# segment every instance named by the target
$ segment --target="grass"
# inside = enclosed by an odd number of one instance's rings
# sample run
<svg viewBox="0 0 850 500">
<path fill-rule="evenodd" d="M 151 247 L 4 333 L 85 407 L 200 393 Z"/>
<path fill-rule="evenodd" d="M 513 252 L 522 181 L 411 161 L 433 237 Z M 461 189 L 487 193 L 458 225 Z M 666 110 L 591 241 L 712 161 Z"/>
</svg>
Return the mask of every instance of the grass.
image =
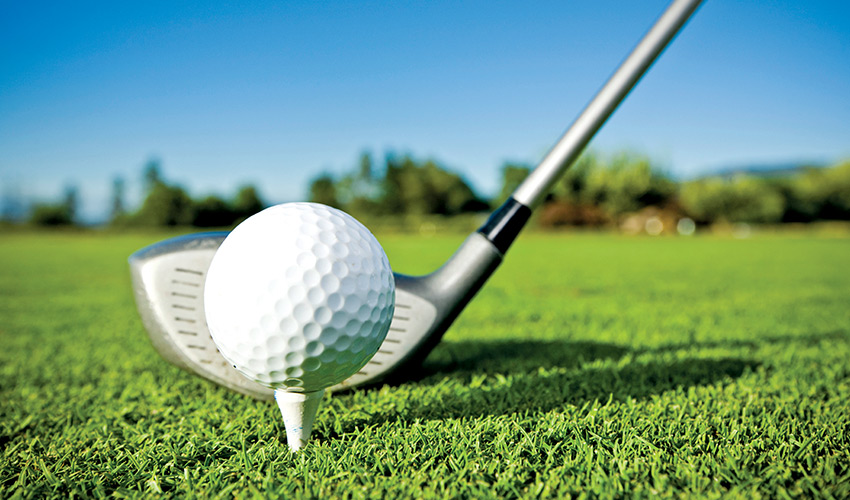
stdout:
<svg viewBox="0 0 850 500">
<path fill-rule="evenodd" d="M 598 235 L 523 235 L 501 268 L 408 383 L 335 395 L 323 403 L 310 445 L 300 455 L 289 454 L 277 408 L 221 389 L 176 369 L 156 356 L 135 313 L 125 256 L 160 237 L 156 235 L 21 234 L 0 236 L 0 498 L 85 497 L 146 497 L 158 492 L 179 497 L 465 498 L 633 497 L 850 498 L 850 240 L 775 234 L 741 240 L 719 237 L 649 239 Z M 423 273 L 442 263 L 460 241 L 460 237 L 381 237 L 395 270 Z"/>
</svg>

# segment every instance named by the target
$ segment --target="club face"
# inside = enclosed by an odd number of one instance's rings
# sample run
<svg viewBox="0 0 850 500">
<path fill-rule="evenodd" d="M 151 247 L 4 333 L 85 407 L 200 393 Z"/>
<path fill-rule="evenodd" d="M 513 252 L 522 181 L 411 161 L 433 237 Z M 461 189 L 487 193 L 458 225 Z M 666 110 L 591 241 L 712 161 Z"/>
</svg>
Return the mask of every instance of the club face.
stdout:
<svg viewBox="0 0 850 500">
<path fill-rule="evenodd" d="M 139 312 L 154 347 L 164 359 L 183 369 L 219 384 L 259 399 L 270 399 L 272 395 L 270 390 L 245 378 L 221 356 L 209 333 L 205 318 L 203 304 L 203 289 L 210 260 L 228 233 L 203 233 L 169 239 L 138 251 L 129 258 L 135 298 Z"/>
<path fill-rule="evenodd" d="M 163 358 L 183 369 L 231 389 L 259 399 L 273 399 L 272 390 L 246 379 L 221 356 L 209 333 L 204 314 L 203 291 L 207 270 L 215 252 L 228 233 L 219 232 L 180 236 L 145 248 L 133 254 L 129 259 L 135 296 L 138 308 L 153 345 Z M 454 256 L 441 269 L 427 276 L 415 277 L 396 274 L 396 298 L 395 311 L 387 337 L 373 358 L 356 374 L 330 389 L 334 391 L 375 383 L 394 375 L 400 378 L 427 355 L 466 303 L 498 264 L 501 257 L 483 237 L 474 233 Z"/>
</svg>

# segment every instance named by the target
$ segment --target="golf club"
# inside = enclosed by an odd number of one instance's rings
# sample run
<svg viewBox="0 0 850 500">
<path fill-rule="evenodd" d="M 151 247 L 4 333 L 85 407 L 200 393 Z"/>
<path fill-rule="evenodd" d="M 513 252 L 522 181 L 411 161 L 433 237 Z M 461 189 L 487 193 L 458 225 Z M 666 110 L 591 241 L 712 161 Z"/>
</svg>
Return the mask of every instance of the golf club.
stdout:
<svg viewBox="0 0 850 500">
<path fill-rule="evenodd" d="M 396 294 L 395 311 L 388 334 L 380 349 L 363 369 L 331 390 L 338 390 L 404 376 L 403 371 L 421 362 L 437 344 L 446 330 L 498 266 L 507 250 L 558 177 L 572 164 L 595 134 L 697 8 L 702 0 L 675 0 L 671 4 L 555 145 L 506 202 L 493 213 L 482 227 L 470 235 L 442 267 L 424 277 L 395 274 Z M 165 359 L 179 367 L 231 389 L 262 399 L 272 399 L 272 390 L 249 381 L 224 360 L 212 340 L 205 322 L 203 295 L 205 275 L 214 253 L 226 236 L 226 232 L 188 235 L 170 239 L 139 250 L 129 258 L 135 297 L 139 311 L 154 347 Z"/>
</svg>

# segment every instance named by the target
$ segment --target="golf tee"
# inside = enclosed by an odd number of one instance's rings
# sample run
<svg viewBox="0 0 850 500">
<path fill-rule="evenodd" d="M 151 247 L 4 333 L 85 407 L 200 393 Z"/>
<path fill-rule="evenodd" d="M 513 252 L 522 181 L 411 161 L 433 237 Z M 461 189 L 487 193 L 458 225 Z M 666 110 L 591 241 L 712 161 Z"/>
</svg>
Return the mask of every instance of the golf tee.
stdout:
<svg viewBox="0 0 850 500">
<path fill-rule="evenodd" d="M 280 389 L 276 389 L 274 395 L 284 421 L 288 444 L 292 452 L 298 452 L 308 441 L 320 402 L 324 394 L 324 389 L 312 392 L 293 392 Z"/>
</svg>

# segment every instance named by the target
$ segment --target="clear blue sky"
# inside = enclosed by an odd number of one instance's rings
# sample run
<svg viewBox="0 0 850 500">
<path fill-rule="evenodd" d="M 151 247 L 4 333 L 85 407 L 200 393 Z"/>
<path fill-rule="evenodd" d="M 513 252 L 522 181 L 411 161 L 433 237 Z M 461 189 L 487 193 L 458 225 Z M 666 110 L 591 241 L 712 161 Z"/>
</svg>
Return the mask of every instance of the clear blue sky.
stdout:
<svg viewBox="0 0 850 500">
<path fill-rule="evenodd" d="M 106 212 L 112 178 L 121 174 L 137 197 L 140 168 L 151 156 L 162 160 L 166 177 L 187 187 L 193 195 L 212 193 L 231 195 L 237 183 L 254 182 L 271 203 L 305 198 L 308 179 L 321 171 L 341 172 L 350 169 L 363 149 L 381 156 L 388 150 L 437 159 L 466 176 L 482 194 L 492 194 L 498 187 L 498 168 L 507 160 L 537 162 L 664 8 L 664 0 L 572 2 L 140 2 L 4 2 L 0 8 L 0 183 L 17 185 L 28 196 L 57 199 L 66 183 L 80 186 L 86 217 L 97 218 Z M 649 154 L 675 175 L 686 176 L 729 165 L 807 160 L 830 161 L 850 157 L 850 2 L 709 0 L 591 144 L 602 152 L 630 148 Z"/>
</svg>

